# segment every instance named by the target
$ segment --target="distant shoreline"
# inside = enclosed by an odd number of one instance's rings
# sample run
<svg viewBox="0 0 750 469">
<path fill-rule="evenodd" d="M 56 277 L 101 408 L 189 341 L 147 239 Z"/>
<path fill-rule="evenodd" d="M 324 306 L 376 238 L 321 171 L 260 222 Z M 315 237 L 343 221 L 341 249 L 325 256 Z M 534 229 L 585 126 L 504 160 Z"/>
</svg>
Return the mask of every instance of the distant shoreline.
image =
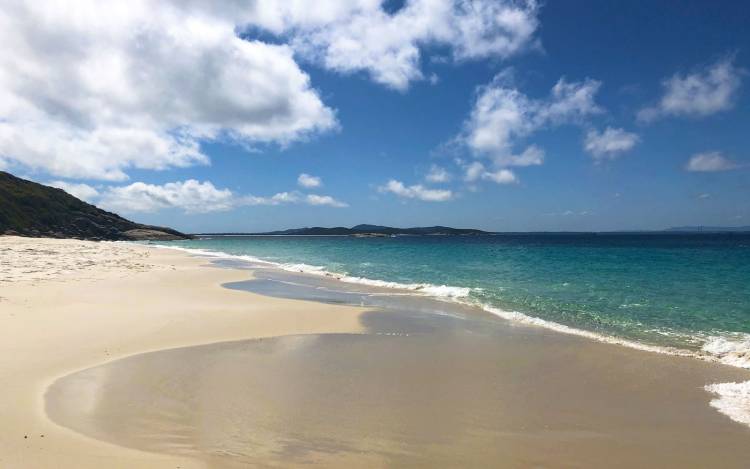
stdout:
<svg viewBox="0 0 750 469">
<path fill-rule="evenodd" d="M 435 234 L 412 234 L 406 233 L 394 235 L 398 237 L 417 236 L 450 236 L 454 237 L 477 236 L 519 236 L 548 235 L 552 236 L 557 235 L 588 235 L 595 236 L 618 235 L 716 235 L 720 234 L 735 235 L 750 235 L 750 229 L 744 230 L 706 231 L 680 231 L 668 229 L 669 230 L 639 231 L 536 231 L 506 232 L 487 232 L 469 235 Z M 237 237 L 352 237 L 356 234 L 295 234 L 249 233 L 240 232 L 236 233 L 190 233 L 191 236 L 204 237 L 212 236 Z"/>
</svg>

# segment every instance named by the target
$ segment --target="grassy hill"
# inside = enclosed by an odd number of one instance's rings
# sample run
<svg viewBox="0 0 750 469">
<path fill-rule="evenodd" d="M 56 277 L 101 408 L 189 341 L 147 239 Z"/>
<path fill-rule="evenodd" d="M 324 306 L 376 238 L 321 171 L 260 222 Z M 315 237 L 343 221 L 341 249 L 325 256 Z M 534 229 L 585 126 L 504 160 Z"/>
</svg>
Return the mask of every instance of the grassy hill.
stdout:
<svg viewBox="0 0 750 469">
<path fill-rule="evenodd" d="M 177 239 L 189 237 L 173 229 L 139 224 L 98 208 L 82 201 L 60 189 L 54 188 L 16 177 L 6 172 L 0 171 L 0 234 L 11 234 L 25 236 L 87 239 L 98 240 Z"/>
</svg>

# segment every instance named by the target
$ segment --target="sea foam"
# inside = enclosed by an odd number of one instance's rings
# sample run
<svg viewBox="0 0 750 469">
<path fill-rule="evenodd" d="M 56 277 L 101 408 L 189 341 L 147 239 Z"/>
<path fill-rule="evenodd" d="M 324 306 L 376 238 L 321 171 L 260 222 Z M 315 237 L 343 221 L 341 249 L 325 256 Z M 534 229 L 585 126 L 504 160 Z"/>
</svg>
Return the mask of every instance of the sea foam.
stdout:
<svg viewBox="0 0 750 469">
<path fill-rule="evenodd" d="M 325 267 L 301 263 L 282 263 L 265 260 L 254 256 L 229 254 L 224 252 L 157 244 L 152 244 L 153 247 L 183 251 L 193 254 L 209 257 L 241 260 L 278 268 L 289 272 L 302 273 L 326 277 L 349 283 L 365 285 L 374 287 L 404 290 L 439 298 L 458 298 L 467 297 L 471 292 L 472 288 L 444 285 L 438 285 L 426 283 L 403 283 L 351 276 L 345 273 L 329 272 Z"/>
<path fill-rule="evenodd" d="M 728 333 L 721 335 L 708 337 L 702 347 L 702 351 L 718 358 L 721 363 L 737 367 L 750 369 L 750 334 L 742 333 Z"/>
<path fill-rule="evenodd" d="M 733 420 L 739 423 L 750 426 L 750 380 L 743 382 L 734 382 L 713 384 L 705 386 L 706 391 L 719 396 L 711 401 L 710 405 Z"/>
<path fill-rule="evenodd" d="M 429 296 L 451 298 L 459 298 L 468 296 L 472 290 L 471 288 L 451 286 L 447 285 L 437 285 L 426 283 L 404 283 L 365 278 L 327 271 L 324 267 L 305 264 L 278 264 L 277 266 L 286 271 L 320 275 L 335 279 L 344 282 L 382 288 L 386 288 L 402 290 L 406 290 L 419 293 Z"/>
</svg>

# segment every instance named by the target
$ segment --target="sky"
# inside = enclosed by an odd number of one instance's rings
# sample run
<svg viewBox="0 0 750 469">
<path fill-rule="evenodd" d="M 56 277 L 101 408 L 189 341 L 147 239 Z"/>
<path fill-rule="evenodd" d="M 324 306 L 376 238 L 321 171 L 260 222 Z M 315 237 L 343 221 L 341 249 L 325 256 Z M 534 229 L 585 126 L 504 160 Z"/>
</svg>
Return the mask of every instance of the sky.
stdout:
<svg viewBox="0 0 750 469">
<path fill-rule="evenodd" d="M 65 190 L 78 197 L 139 222 L 171 226 L 189 232 L 252 232 L 308 226 L 350 226 L 361 223 L 401 226 L 446 225 L 500 231 L 592 231 L 654 229 L 685 225 L 750 226 L 750 92 L 750 4 L 743 2 L 668 1 L 378 0 L 320 0 L 312 11 L 305 0 L 150 1 L 134 0 L 56 2 L 4 0 L 0 13 L 0 169 Z"/>
</svg>

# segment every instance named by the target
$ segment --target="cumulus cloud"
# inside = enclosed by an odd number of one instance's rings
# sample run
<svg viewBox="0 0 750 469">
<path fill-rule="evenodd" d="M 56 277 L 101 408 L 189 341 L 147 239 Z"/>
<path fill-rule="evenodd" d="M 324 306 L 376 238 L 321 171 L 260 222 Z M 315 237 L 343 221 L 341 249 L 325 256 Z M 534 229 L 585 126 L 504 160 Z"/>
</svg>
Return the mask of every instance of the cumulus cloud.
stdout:
<svg viewBox="0 0 750 469">
<path fill-rule="evenodd" d="M 398 90 L 405 90 L 412 81 L 424 79 L 420 64 L 422 49 L 432 46 L 447 47 L 455 61 L 469 60 L 490 57 L 507 58 L 525 49 L 535 42 L 534 37 L 539 25 L 537 17 L 539 8 L 535 0 L 406 0 L 405 5 L 393 14 L 384 9 L 382 0 L 329 1 L 317 2 L 313 10 L 304 2 L 280 2 L 276 0 L 259 0 L 254 3 L 253 15 L 248 15 L 249 26 L 262 29 L 283 37 L 290 37 L 290 44 L 298 54 L 329 69 L 344 73 L 367 72 L 374 81 Z"/>
<path fill-rule="evenodd" d="M 275 142 L 282 145 L 337 127 L 334 111 L 324 105 L 309 78 L 295 63 L 293 47 L 240 39 L 235 28 L 248 22 L 252 2 L 231 2 L 210 8 L 197 2 L 145 1 L 77 2 L 74 6 L 62 2 L 42 1 L 8 3 L 0 11 L 0 133 L 0 154 L 8 160 L 62 177 L 123 181 L 130 167 L 155 170 L 209 163 L 199 144 L 206 140 L 228 139 L 246 145 Z"/>
<path fill-rule="evenodd" d="M 526 166 L 539 165 L 543 164 L 545 154 L 544 150 L 535 145 L 529 145 L 524 151 L 517 155 L 511 154 L 498 154 L 491 160 L 498 166 L 519 166 L 521 167 Z"/>
<path fill-rule="evenodd" d="M 247 195 L 238 198 L 236 205 L 278 205 L 295 203 L 299 203 L 302 197 L 300 193 L 296 191 L 288 192 L 284 191 L 270 196 L 261 196 Z"/>
<path fill-rule="evenodd" d="M 319 188 L 322 184 L 322 180 L 320 177 L 312 176 L 306 173 L 301 173 L 298 178 L 297 181 L 300 186 L 306 188 Z"/>
<path fill-rule="evenodd" d="M 457 164 L 464 170 L 464 181 L 473 182 L 484 180 L 501 184 L 516 183 L 518 179 L 510 167 L 524 167 L 544 164 L 545 151 L 537 145 L 528 145 L 519 152 L 517 148 L 522 146 L 522 141 L 533 133 L 542 129 L 570 123 L 584 123 L 588 117 L 605 112 L 594 102 L 602 82 L 591 79 L 575 82 L 560 78 L 550 91 L 549 95 L 542 98 L 531 98 L 515 87 L 512 70 L 507 70 L 496 75 L 490 83 L 479 88 L 469 116 L 464 122 L 462 131 L 451 143 L 469 151 L 477 160 L 469 164 L 462 160 L 457 160 Z"/>
<path fill-rule="evenodd" d="M 498 184 L 507 184 L 517 182 L 517 178 L 513 172 L 507 169 L 501 169 L 496 171 L 490 172 L 485 172 L 482 174 L 482 178 L 494 182 Z"/>
<path fill-rule="evenodd" d="M 431 165 L 429 172 L 425 175 L 425 180 L 432 183 L 444 183 L 449 182 L 452 178 L 451 174 L 444 168 L 436 165 Z"/>
<path fill-rule="evenodd" d="M 82 183 L 74 183 L 59 180 L 55 181 L 47 182 L 46 185 L 61 189 L 79 199 L 92 203 L 99 197 L 99 191 L 95 188 L 89 185 Z"/>
<path fill-rule="evenodd" d="M 308 194 L 305 199 L 307 204 L 314 205 L 322 205 L 336 207 L 347 207 L 349 205 L 334 198 L 326 195 Z"/>
<path fill-rule="evenodd" d="M 245 196 L 238 199 L 237 205 L 272 205 L 293 204 L 302 203 L 315 206 L 328 206 L 340 208 L 348 207 L 347 203 L 338 200 L 330 196 L 326 195 L 308 194 L 306 195 L 296 191 L 284 192 L 278 193 L 270 197 Z"/>
<path fill-rule="evenodd" d="M 95 191 L 87 200 L 109 210 L 128 213 L 141 212 L 154 212 L 166 209 L 177 209 L 189 214 L 225 211 L 244 206 L 274 206 L 292 204 L 304 204 L 316 206 L 349 207 L 346 203 L 326 195 L 304 194 L 297 191 L 280 192 L 270 196 L 243 195 L 235 193 L 228 189 L 217 188 L 209 181 L 199 181 L 191 179 L 184 181 L 171 182 L 161 185 L 138 182 L 123 186 L 109 186 L 97 191 L 89 186 L 56 181 L 57 186 L 66 190 L 70 188 L 74 190 L 85 189 L 78 186 L 85 186 Z"/>
<path fill-rule="evenodd" d="M 501 73 L 488 85 L 480 88 L 470 116 L 464 124 L 464 131 L 459 137 L 459 141 L 466 145 L 476 156 L 490 157 L 499 166 L 520 166 L 537 165 L 543 162 L 544 153 L 540 148 L 533 146 L 528 147 L 519 155 L 514 155 L 514 148 L 519 140 L 544 127 L 579 121 L 588 116 L 604 112 L 595 102 L 595 97 L 601 85 L 599 81 L 588 79 L 581 82 L 569 82 L 562 78 L 554 85 L 549 96 L 542 99 L 532 99 L 513 87 L 507 73 Z"/>
<path fill-rule="evenodd" d="M 730 109 L 734 104 L 735 98 L 741 83 L 741 71 L 733 65 L 733 58 L 729 57 L 718 61 L 700 70 L 684 75 L 678 73 L 663 81 L 664 94 L 659 102 L 655 106 L 642 109 L 637 116 L 639 120 L 647 122 L 665 116 L 677 116 L 702 117 Z"/>
<path fill-rule="evenodd" d="M 465 175 L 464 176 L 465 181 L 470 182 L 474 182 L 480 179 L 482 175 L 485 171 L 485 167 L 481 162 L 475 161 L 464 166 Z"/>
<path fill-rule="evenodd" d="M 592 129 L 587 132 L 584 139 L 584 148 L 595 160 L 614 159 L 633 148 L 639 141 L 639 137 L 634 133 L 628 132 L 621 128 L 616 128 L 608 127 L 602 132 Z"/>
<path fill-rule="evenodd" d="M 515 174 L 510 169 L 500 169 L 493 171 L 488 171 L 482 163 L 478 161 L 474 161 L 474 162 L 464 165 L 464 180 L 468 182 L 475 182 L 479 180 L 485 180 L 497 183 L 498 184 L 508 184 L 517 182 L 518 180 Z"/>
<path fill-rule="evenodd" d="M 692 156 L 688 161 L 685 167 L 686 171 L 697 172 L 716 172 L 736 169 L 740 166 L 733 161 L 727 158 L 719 152 L 711 152 L 699 153 Z"/>
<path fill-rule="evenodd" d="M 378 188 L 381 193 L 392 193 L 400 197 L 405 198 L 416 199 L 424 201 L 439 202 L 451 200 L 454 196 L 452 190 L 440 189 L 431 189 L 419 184 L 408 186 L 397 180 L 391 179 L 385 185 Z"/>
<path fill-rule="evenodd" d="M 164 209 L 175 208 L 181 209 L 188 213 L 203 213 L 229 210 L 235 206 L 235 196 L 229 189 L 218 189 L 209 181 L 201 182 L 191 179 L 184 181 L 167 183 L 163 185 L 157 185 L 138 182 L 126 186 L 114 187 L 109 187 L 103 194 L 99 204 L 104 208 L 115 211 L 132 212 L 153 212 Z"/>
</svg>

